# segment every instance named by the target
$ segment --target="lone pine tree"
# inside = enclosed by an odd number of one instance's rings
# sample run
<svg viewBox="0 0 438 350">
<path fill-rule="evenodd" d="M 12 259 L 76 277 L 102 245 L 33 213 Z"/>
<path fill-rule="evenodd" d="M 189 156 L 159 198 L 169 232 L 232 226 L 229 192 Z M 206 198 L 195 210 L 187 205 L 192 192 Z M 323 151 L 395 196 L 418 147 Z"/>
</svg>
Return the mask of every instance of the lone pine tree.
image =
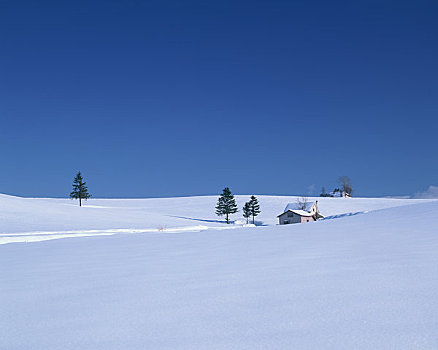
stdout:
<svg viewBox="0 0 438 350">
<path fill-rule="evenodd" d="M 230 189 L 227 187 L 225 187 L 222 193 L 218 199 L 218 201 L 216 207 L 216 214 L 219 216 L 225 215 L 227 224 L 229 224 L 229 214 L 232 214 L 237 212 L 238 210 L 234 197 L 231 193 Z"/>
<path fill-rule="evenodd" d="M 79 171 L 75 177 L 73 183 L 73 190 L 70 194 L 70 198 L 75 199 L 79 199 L 79 206 L 83 205 L 82 204 L 82 199 L 86 200 L 92 196 L 88 193 L 88 190 L 86 184 L 83 180 L 83 178 L 80 171 Z"/>
<path fill-rule="evenodd" d="M 261 212 L 260 210 L 260 206 L 258 200 L 255 196 L 251 196 L 250 201 L 248 202 L 249 204 L 250 214 L 251 212 L 253 224 L 255 224 L 255 217 Z"/>
<path fill-rule="evenodd" d="M 244 205 L 243 210 L 243 217 L 246 218 L 246 222 L 248 225 L 249 221 L 249 217 L 251 217 L 252 213 L 251 214 L 250 202 L 246 202 Z"/>
</svg>

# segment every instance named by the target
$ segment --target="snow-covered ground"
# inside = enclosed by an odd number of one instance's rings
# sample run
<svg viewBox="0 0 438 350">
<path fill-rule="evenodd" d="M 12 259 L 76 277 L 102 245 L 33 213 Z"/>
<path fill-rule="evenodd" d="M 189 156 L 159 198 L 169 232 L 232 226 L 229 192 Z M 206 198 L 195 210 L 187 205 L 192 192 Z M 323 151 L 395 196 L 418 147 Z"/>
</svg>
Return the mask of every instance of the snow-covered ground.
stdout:
<svg viewBox="0 0 438 350">
<path fill-rule="evenodd" d="M 75 207 L 75 202 L 59 199 L 29 199 L 0 195 L 0 239 L 6 244 L 0 245 L 0 349 L 327 349 L 438 349 L 438 201 L 400 199 L 320 198 L 319 207 L 324 215 L 340 217 L 313 223 L 278 226 L 276 217 L 294 197 L 259 196 L 263 213 L 257 219 L 266 226 L 244 227 L 222 224 L 214 214 L 215 197 L 121 200 L 90 200 L 84 208 Z M 14 237 L 23 242 L 45 235 L 77 237 L 29 243 L 13 243 Z M 249 196 L 238 196 L 239 207 Z"/>
<path fill-rule="evenodd" d="M 117 233 L 141 233 L 161 231 L 179 232 L 184 231 L 203 231 L 207 229 L 228 229 L 237 227 L 224 224 L 224 218 L 220 218 L 215 215 L 216 196 L 183 197 L 175 198 L 129 199 L 93 199 L 85 202 L 85 206 L 79 207 L 77 202 L 69 199 L 55 199 L 23 198 L 4 195 L 0 195 L 0 244 L 15 242 L 28 242 L 59 238 L 98 235 L 109 235 Z M 318 200 L 320 209 L 324 216 L 340 216 L 392 207 L 424 202 L 428 200 L 397 199 L 351 198 L 309 198 L 309 200 Z M 257 218 L 257 225 L 274 225 L 278 223 L 277 215 L 281 214 L 288 202 L 296 203 L 297 197 L 287 196 L 259 196 L 262 212 Z M 249 196 L 236 196 L 239 208 L 243 207 L 244 202 L 249 200 Z M 241 209 L 238 214 L 232 215 L 232 219 L 240 223 L 244 223 Z"/>
</svg>

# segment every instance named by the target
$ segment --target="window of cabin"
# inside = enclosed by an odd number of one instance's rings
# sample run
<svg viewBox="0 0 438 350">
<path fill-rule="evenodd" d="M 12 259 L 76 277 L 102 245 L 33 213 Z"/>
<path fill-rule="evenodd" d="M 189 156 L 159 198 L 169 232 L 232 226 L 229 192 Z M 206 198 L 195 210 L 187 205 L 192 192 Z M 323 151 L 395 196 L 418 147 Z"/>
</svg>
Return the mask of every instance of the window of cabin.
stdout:
<svg viewBox="0 0 438 350">
<path fill-rule="evenodd" d="M 293 217 L 293 213 L 288 213 L 287 217 Z"/>
</svg>

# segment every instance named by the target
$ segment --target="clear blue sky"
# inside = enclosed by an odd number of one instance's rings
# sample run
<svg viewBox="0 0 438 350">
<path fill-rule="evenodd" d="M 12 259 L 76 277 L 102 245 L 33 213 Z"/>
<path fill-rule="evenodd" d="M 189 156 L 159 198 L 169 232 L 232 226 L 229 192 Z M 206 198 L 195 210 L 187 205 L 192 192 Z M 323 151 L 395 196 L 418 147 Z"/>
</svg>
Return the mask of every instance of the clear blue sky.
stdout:
<svg viewBox="0 0 438 350">
<path fill-rule="evenodd" d="M 215 194 L 228 185 L 234 193 L 291 194 L 319 193 L 321 186 L 332 189 L 340 175 L 351 176 L 356 195 L 372 196 L 412 194 L 438 182 L 437 143 L 438 121 L 438 2 L 434 1 L 153 1 L 17 1 L 0 1 L 0 75 L 1 159 L 0 192 L 28 196 L 68 196 L 75 173 L 81 169 L 93 195 L 97 197 L 138 197 Z"/>
</svg>

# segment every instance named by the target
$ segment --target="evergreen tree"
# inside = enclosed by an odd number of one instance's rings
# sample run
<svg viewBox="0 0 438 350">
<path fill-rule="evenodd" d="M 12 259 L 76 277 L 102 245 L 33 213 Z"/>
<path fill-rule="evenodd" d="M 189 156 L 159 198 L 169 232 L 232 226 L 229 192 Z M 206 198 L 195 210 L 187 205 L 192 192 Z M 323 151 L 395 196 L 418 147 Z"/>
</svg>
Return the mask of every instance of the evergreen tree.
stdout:
<svg viewBox="0 0 438 350">
<path fill-rule="evenodd" d="M 249 218 L 252 214 L 250 204 L 250 202 L 246 202 L 243 208 L 243 217 L 246 218 L 246 222 L 248 225 L 249 221 Z"/>
<path fill-rule="evenodd" d="M 261 212 L 260 210 L 260 206 L 258 202 L 258 200 L 255 196 L 251 196 L 249 203 L 250 209 L 251 214 L 253 219 L 253 224 L 255 224 L 255 217 Z"/>
<path fill-rule="evenodd" d="M 223 192 L 219 198 L 216 207 L 216 214 L 219 216 L 225 215 L 227 224 L 229 223 L 229 214 L 237 213 L 238 209 L 234 197 L 231 193 L 230 189 L 226 186 L 223 190 Z"/>
<path fill-rule="evenodd" d="M 86 184 L 83 180 L 83 178 L 80 171 L 79 171 L 75 177 L 73 183 L 73 190 L 70 194 L 70 198 L 75 199 L 79 199 L 79 206 L 83 205 L 82 204 L 82 199 L 86 200 L 92 196 L 88 193 L 88 190 Z"/>
</svg>

